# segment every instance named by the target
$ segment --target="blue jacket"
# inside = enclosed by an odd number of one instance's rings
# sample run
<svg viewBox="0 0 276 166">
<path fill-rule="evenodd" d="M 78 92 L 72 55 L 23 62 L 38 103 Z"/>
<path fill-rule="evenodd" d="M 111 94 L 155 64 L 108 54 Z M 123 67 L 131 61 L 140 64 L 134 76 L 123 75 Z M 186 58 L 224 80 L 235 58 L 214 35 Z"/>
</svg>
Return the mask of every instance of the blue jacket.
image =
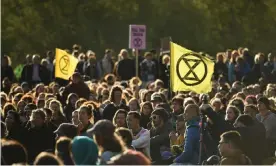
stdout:
<svg viewBox="0 0 276 166">
<path fill-rule="evenodd" d="M 196 117 L 186 123 L 185 142 L 184 146 L 184 150 L 175 160 L 176 163 L 182 163 L 197 164 L 199 155 L 199 150 L 200 142 L 199 144 L 200 136 L 200 129 L 199 124 L 200 118 L 198 117 Z"/>
</svg>

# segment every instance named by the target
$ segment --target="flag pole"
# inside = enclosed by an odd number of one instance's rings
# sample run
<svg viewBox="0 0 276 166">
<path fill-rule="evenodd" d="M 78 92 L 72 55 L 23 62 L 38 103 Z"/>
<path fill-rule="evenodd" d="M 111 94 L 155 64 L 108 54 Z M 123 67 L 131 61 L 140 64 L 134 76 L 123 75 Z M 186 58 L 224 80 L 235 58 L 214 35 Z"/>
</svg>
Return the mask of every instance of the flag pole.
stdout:
<svg viewBox="0 0 276 166">
<path fill-rule="evenodd" d="M 138 56 L 138 49 L 135 49 L 135 54 L 136 58 L 135 56 L 136 60 L 136 65 L 135 63 L 136 67 L 136 77 L 139 77 L 139 64 L 138 59 L 139 61 Z"/>
</svg>

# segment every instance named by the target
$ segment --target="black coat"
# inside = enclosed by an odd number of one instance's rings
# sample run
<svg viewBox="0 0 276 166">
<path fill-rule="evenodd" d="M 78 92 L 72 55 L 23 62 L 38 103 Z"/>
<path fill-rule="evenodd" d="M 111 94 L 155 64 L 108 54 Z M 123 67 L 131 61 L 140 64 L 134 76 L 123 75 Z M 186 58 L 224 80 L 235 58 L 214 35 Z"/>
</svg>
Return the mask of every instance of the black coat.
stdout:
<svg viewBox="0 0 276 166">
<path fill-rule="evenodd" d="M 129 111 L 129 107 L 122 103 L 118 106 L 117 106 L 113 103 L 109 103 L 111 104 L 106 105 L 103 111 L 102 119 L 106 119 L 112 121 L 114 116 L 117 111 L 117 110 L 122 109 L 126 110 L 127 112 Z"/>
<path fill-rule="evenodd" d="M 259 122 L 256 120 L 254 126 L 244 127 L 237 128 L 237 130 L 240 134 L 242 139 L 243 150 L 244 154 L 248 156 L 251 160 L 253 165 L 261 165 L 266 153 L 265 154 L 266 148 L 266 138 L 265 136 L 266 132 L 263 124 Z"/>
<path fill-rule="evenodd" d="M 68 121 L 71 121 L 72 117 L 72 113 L 75 109 L 74 106 L 70 105 L 72 104 L 67 104 L 64 108 L 63 113 L 64 111 L 65 116 Z"/>
<path fill-rule="evenodd" d="M 19 142 L 23 145 L 25 146 L 26 144 L 26 131 L 24 127 L 20 125 L 16 125 L 18 126 L 13 126 L 11 130 L 9 131 L 7 136 L 5 137 L 8 139 L 15 140 Z"/>
<path fill-rule="evenodd" d="M 222 75 L 226 78 L 228 78 L 227 74 L 228 76 L 228 69 L 226 64 L 221 62 L 217 62 L 216 64 L 215 62 L 214 71 L 214 76 L 216 80 L 219 78 L 219 75 Z"/>
<path fill-rule="evenodd" d="M 55 140 L 53 133 L 50 128 L 47 127 L 45 123 L 41 128 L 31 128 L 31 124 L 29 122 L 26 126 L 27 133 L 26 136 L 27 136 L 26 147 L 28 151 L 29 161 L 29 163 L 32 163 L 37 155 L 42 152 L 49 149 L 54 149 L 54 138 Z"/>
<path fill-rule="evenodd" d="M 24 66 L 21 74 L 20 82 L 28 82 L 31 86 L 33 83 L 37 83 L 38 82 L 34 82 L 32 79 L 33 74 L 33 70 L 34 64 L 29 64 Z M 50 81 L 50 79 L 49 70 L 45 67 L 39 64 L 38 63 L 39 67 L 39 76 L 41 80 L 41 83 L 43 83 L 47 85 Z"/>
<path fill-rule="evenodd" d="M 66 101 L 69 94 L 72 93 L 76 93 L 79 97 L 80 98 L 84 98 L 88 100 L 89 99 L 90 91 L 89 87 L 83 82 L 80 82 L 76 84 L 72 83 L 71 83 L 65 87 L 64 91 L 62 95 L 63 101 Z"/>
<path fill-rule="evenodd" d="M 2 81 L 5 77 L 9 78 L 10 81 L 14 81 L 15 77 L 13 70 L 11 66 L 4 66 L 6 67 L 1 66 L 1 79 Z"/>
<path fill-rule="evenodd" d="M 121 80 L 128 80 L 135 76 L 135 65 L 133 60 L 131 59 L 124 59 L 118 62 L 118 68 L 117 72 L 119 77 L 120 77 Z"/>
</svg>

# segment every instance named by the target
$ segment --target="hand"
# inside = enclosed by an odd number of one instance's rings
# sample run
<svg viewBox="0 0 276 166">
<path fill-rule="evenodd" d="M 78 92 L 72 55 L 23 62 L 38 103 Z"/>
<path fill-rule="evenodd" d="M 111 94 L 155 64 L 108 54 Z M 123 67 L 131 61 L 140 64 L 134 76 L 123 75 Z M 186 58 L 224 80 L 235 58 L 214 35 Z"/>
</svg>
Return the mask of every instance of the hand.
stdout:
<svg viewBox="0 0 276 166">
<path fill-rule="evenodd" d="M 172 131 L 169 135 L 171 141 L 174 142 L 178 139 L 177 138 L 175 131 Z"/>
</svg>

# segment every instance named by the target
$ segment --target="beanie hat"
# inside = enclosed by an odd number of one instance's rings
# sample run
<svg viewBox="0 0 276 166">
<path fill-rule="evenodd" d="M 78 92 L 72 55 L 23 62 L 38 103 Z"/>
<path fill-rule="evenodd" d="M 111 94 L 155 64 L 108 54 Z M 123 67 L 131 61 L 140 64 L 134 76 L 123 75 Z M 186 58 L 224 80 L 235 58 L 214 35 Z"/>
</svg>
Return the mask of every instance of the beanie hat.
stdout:
<svg viewBox="0 0 276 166">
<path fill-rule="evenodd" d="M 90 138 L 86 136 L 78 136 L 74 138 L 72 142 L 72 154 L 76 165 L 94 165 L 97 163 L 98 155 L 98 148 L 94 141 Z"/>
<path fill-rule="evenodd" d="M 157 107 L 159 108 L 157 108 L 151 113 L 159 116 L 164 120 L 165 123 L 167 121 L 169 116 L 168 115 L 165 109 L 161 108 Z"/>
<path fill-rule="evenodd" d="M 268 109 L 270 109 L 270 104 L 269 100 L 265 97 L 261 97 L 258 99 L 258 103 L 259 102 L 263 103 L 266 107 Z"/>
</svg>

